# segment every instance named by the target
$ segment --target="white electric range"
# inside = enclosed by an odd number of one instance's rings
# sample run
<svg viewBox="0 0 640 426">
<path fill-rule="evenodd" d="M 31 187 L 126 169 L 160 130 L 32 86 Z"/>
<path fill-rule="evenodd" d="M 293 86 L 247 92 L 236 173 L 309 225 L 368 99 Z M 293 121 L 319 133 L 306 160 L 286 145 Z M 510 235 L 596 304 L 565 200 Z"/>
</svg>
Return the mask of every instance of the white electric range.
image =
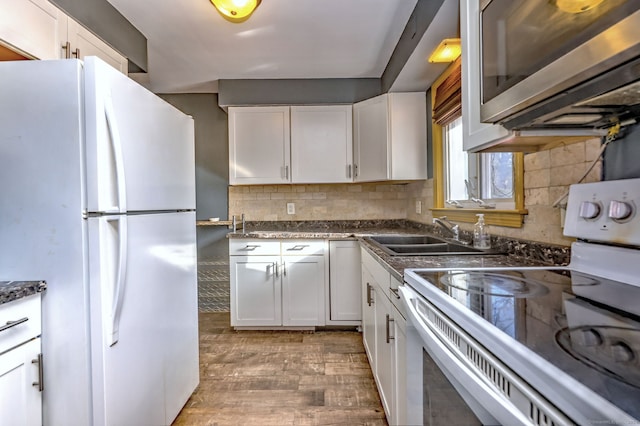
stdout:
<svg viewBox="0 0 640 426">
<path fill-rule="evenodd" d="M 574 185 L 570 189 L 564 234 L 578 239 L 572 244 L 571 263 L 565 267 L 524 267 L 408 269 L 400 293 L 408 315 L 407 349 L 408 365 L 407 414 L 410 424 L 518 424 L 551 425 L 574 424 L 640 424 L 640 178 Z M 456 419 L 442 413 L 455 413 Z"/>
</svg>

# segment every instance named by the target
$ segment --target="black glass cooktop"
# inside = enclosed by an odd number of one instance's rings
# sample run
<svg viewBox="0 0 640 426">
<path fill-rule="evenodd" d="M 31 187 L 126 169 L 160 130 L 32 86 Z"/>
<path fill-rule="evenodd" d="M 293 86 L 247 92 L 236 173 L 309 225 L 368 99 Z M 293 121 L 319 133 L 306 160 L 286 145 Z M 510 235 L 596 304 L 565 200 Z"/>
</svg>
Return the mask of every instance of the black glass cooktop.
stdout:
<svg viewBox="0 0 640 426">
<path fill-rule="evenodd" d="M 636 418 L 640 419 L 640 288 L 563 268 L 543 269 L 524 269 L 500 270 L 415 270 L 419 276 L 466 308 L 580 381 Z"/>
</svg>

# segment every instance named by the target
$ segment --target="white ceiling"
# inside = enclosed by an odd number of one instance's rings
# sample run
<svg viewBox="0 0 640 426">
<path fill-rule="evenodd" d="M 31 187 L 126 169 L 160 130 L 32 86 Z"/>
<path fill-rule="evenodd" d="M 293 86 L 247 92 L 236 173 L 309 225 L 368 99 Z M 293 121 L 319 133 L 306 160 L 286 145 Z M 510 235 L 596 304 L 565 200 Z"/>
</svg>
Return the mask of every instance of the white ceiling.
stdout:
<svg viewBox="0 0 640 426">
<path fill-rule="evenodd" d="M 148 73 L 131 76 L 156 93 L 205 92 L 217 92 L 217 80 L 222 79 L 349 78 L 380 78 L 418 0 L 265 0 L 245 23 L 235 24 L 223 19 L 208 0 L 107 0 L 148 38 Z M 418 69 L 412 73 L 403 72 L 397 82 L 409 87 L 416 78 L 424 78 L 424 59 L 420 59 Z M 447 0 L 446 3 L 455 4 L 457 13 L 457 0 Z M 427 86 L 408 90 L 425 90 Z M 457 24 L 445 25 L 455 29 Z"/>
</svg>

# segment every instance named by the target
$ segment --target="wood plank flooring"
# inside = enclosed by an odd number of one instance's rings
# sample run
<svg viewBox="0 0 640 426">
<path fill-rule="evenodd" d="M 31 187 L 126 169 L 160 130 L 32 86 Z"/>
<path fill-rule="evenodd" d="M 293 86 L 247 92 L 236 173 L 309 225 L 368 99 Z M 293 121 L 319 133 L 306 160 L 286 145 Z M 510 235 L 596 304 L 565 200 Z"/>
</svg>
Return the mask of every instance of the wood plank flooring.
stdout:
<svg viewBox="0 0 640 426">
<path fill-rule="evenodd" d="M 362 335 L 354 331 L 324 331 L 308 332 L 286 331 L 235 331 L 230 327 L 229 313 L 200 313 L 200 384 L 175 421 L 174 426 L 276 425 L 387 425 L 383 410 L 362 343 Z"/>
</svg>

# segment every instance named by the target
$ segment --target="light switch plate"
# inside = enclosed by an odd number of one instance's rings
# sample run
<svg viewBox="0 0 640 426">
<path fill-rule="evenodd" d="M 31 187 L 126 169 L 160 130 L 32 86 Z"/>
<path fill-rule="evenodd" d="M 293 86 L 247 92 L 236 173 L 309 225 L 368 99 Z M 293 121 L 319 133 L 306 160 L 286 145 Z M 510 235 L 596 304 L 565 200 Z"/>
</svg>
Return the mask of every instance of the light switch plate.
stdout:
<svg viewBox="0 0 640 426">
<path fill-rule="evenodd" d="M 293 203 L 287 203 L 287 214 L 291 215 L 295 214 L 295 204 Z"/>
</svg>

